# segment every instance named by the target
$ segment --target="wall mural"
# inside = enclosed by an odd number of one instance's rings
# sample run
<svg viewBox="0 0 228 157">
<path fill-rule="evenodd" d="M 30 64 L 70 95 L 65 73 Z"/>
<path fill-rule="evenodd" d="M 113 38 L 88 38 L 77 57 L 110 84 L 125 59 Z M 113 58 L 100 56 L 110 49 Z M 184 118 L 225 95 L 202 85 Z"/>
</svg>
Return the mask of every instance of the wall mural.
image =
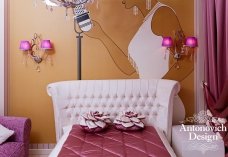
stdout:
<svg viewBox="0 0 228 157">
<path fill-rule="evenodd" d="M 8 115 L 31 117 L 33 124 L 31 135 L 31 143 L 55 143 L 53 111 L 51 100 L 46 91 L 46 87 L 50 82 L 54 82 L 66 80 L 73 80 L 77 79 L 77 51 L 76 34 L 73 27 L 72 12 L 68 9 L 69 16 L 65 20 L 65 8 L 53 7 L 53 12 L 48 11 L 43 3 L 37 0 L 38 4 L 37 8 L 33 7 L 33 0 L 25 0 L 21 1 L 13 0 L 9 2 L 9 24 L 10 22 L 9 33 L 10 42 L 9 44 L 10 50 L 8 55 L 9 59 L 9 73 L 10 77 L 9 82 L 9 96 Z M 106 36 L 99 38 L 110 38 L 117 47 L 124 53 L 123 66 L 123 70 L 126 71 L 125 64 L 130 66 L 128 75 L 126 75 L 117 68 L 108 50 L 102 42 L 103 40 L 94 39 L 83 34 L 82 45 L 82 79 L 91 79 L 95 80 L 104 79 L 121 79 L 138 78 L 137 72 L 131 67 L 131 63 L 128 60 L 128 47 L 142 25 L 144 20 L 144 16 L 141 11 L 134 8 L 126 9 L 128 3 L 142 1 L 145 12 L 146 10 L 146 0 L 125 1 L 126 4 L 122 4 L 122 0 L 98 0 L 94 0 L 95 4 L 87 6 L 92 19 L 98 22 Z M 50 66 L 47 64 L 41 64 L 42 73 L 35 72 L 33 66 L 24 67 L 21 63 L 18 47 L 19 41 L 23 38 L 29 39 L 35 31 L 41 33 L 51 39 L 55 45 L 54 46 L 56 52 L 53 56 L 54 66 Z M 186 0 L 159 0 L 161 3 L 170 5 L 175 10 L 177 14 L 184 32 L 189 36 L 194 34 L 194 1 Z M 185 105 L 187 116 L 193 115 L 194 111 L 194 79 L 193 74 L 181 82 L 182 90 L 181 88 L 180 96 Z M 182 79 L 188 75 L 188 66 L 194 63 L 186 57 L 181 60 L 179 69 L 171 68 L 170 72 L 166 73 L 164 77 L 176 79 Z M 157 13 L 160 12 L 165 16 L 165 12 L 162 8 L 156 11 L 157 17 L 153 15 L 153 21 L 159 23 L 159 27 L 153 27 L 153 33 L 159 35 L 156 30 L 162 29 L 166 31 L 166 26 L 174 20 L 169 17 L 162 20 L 158 20 L 160 17 Z M 169 66 L 172 67 L 173 58 L 169 56 Z M 152 66 L 151 71 L 160 68 L 157 66 Z M 29 22 L 22 22 L 21 19 L 29 19 Z M 151 8 L 155 5 L 154 1 L 151 1 Z M 182 69 L 187 69 L 184 73 L 181 73 Z M 32 65 L 33 62 L 29 60 L 29 65 Z M 133 73 L 131 76 L 131 68 Z M 162 45 L 159 42 L 159 47 Z M 163 51 L 163 58 L 165 55 Z M 176 77 L 181 76 L 181 78 Z"/>
<path fill-rule="evenodd" d="M 104 45 L 116 66 L 118 67 L 120 71 L 129 76 L 130 76 L 138 72 L 140 78 L 159 78 L 172 79 L 180 81 L 186 78 L 193 70 L 193 61 L 191 60 L 191 56 L 186 56 L 181 59 L 178 64 L 180 64 L 180 68 L 176 68 L 176 63 L 173 57 L 167 53 L 166 54 L 161 46 L 162 40 L 162 36 L 170 36 L 175 37 L 175 32 L 179 31 L 183 32 L 177 16 L 172 8 L 155 0 L 144 0 L 140 1 L 136 0 L 109 0 L 108 2 L 103 0 L 99 2 L 100 6 L 96 5 L 90 5 L 88 10 L 90 10 L 94 26 L 90 31 L 85 33 L 88 37 L 98 39 Z M 121 41 L 121 35 L 124 39 L 129 30 L 127 29 L 132 29 L 131 34 L 125 42 Z M 122 43 L 118 43 L 116 34 L 120 35 L 118 38 Z M 116 12 L 113 12 L 113 7 L 115 7 Z M 131 14 L 128 13 L 130 9 Z M 128 30 L 125 33 L 124 30 Z"/>
</svg>

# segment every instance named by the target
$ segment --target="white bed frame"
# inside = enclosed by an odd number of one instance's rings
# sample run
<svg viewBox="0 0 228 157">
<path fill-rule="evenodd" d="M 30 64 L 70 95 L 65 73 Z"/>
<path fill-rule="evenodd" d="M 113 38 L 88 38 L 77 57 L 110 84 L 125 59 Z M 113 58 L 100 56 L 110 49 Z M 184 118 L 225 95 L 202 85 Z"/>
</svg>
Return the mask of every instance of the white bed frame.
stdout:
<svg viewBox="0 0 228 157">
<path fill-rule="evenodd" d="M 163 131 L 169 142 L 171 141 L 171 134 L 173 111 L 173 105 L 174 99 L 177 95 L 180 89 L 180 86 L 178 82 L 169 80 L 155 79 L 146 80 L 144 79 L 138 79 L 134 80 L 94 80 L 72 81 L 68 81 L 53 83 L 48 85 L 47 89 L 49 96 L 51 96 L 53 101 L 55 121 L 56 133 L 56 139 L 58 142 L 63 134 L 63 127 L 74 124 L 78 124 L 78 119 L 81 114 L 90 111 L 102 111 L 110 114 L 113 119 L 122 111 L 135 111 L 140 113 L 146 116 L 146 125 L 151 125 L 156 127 Z"/>
</svg>

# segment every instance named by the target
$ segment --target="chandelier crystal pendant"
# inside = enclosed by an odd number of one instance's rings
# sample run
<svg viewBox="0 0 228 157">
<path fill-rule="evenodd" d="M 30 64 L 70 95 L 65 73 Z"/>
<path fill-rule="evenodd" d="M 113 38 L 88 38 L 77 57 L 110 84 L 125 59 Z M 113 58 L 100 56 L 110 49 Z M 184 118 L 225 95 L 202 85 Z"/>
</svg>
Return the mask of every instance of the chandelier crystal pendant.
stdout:
<svg viewBox="0 0 228 157">
<path fill-rule="evenodd" d="M 96 5 L 97 9 L 99 9 L 99 0 L 97 0 Z"/>
<path fill-rule="evenodd" d="M 135 16 L 139 14 L 139 10 L 137 6 L 134 6 L 133 9 L 133 15 L 135 15 Z"/>
<path fill-rule="evenodd" d="M 152 4 L 151 0 L 146 0 L 146 8 L 147 10 L 151 10 L 152 8 Z"/>
</svg>

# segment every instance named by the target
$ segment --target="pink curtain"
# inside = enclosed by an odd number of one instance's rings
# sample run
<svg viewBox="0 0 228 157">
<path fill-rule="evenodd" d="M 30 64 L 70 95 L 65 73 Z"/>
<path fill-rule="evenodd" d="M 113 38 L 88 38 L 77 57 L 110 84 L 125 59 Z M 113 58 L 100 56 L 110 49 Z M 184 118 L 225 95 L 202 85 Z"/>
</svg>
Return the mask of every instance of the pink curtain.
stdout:
<svg viewBox="0 0 228 157">
<path fill-rule="evenodd" d="M 208 107 L 210 109 L 214 116 L 224 118 L 228 118 L 228 0 L 203 0 L 203 13 L 205 18 L 203 23 L 204 23 L 205 32 L 206 37 L 205 44 L 205 81 L 207 82 L 207 86 L 205 86 L 205 96 Z M 224 133 L 223 135 L 226 147 L 228 147 L 228 134 Z M 228 123 L 225 124 L 228 126 Z"/>
</svg>

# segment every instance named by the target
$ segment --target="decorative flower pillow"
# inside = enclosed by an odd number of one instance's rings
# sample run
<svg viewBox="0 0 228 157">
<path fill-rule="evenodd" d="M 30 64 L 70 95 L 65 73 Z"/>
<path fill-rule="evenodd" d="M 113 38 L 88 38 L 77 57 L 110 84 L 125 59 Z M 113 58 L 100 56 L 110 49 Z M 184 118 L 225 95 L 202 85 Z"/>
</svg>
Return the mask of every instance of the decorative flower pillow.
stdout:
<svg viewBox="0 0 228 157">
<path fill-rule="evenodd" d="M 111 122 L 110 118 L 108 114 L 105 114 L 97 111 L 95 112 L 90 112 L 85 114 L 80 117 L 80 121 L 79 123 L 81 127 L 82 127 L 84 131 L 91 133 L 100 132 L 106 129 Z"/>
<path fill-rule="evenodd" d="M 124 131 L 133 131 L 140 130 L 144 129 L 144 122 L 143 124 L 142 119 L 145 119 L 145 116 L 141 115 L 137 114 L 139 113 L 131 112 L 132 111 L 128 112 L 123 112 L 123 114 L 116 118 L 113 123 L 114 123 L 116 129 Z"/>
</svg>

